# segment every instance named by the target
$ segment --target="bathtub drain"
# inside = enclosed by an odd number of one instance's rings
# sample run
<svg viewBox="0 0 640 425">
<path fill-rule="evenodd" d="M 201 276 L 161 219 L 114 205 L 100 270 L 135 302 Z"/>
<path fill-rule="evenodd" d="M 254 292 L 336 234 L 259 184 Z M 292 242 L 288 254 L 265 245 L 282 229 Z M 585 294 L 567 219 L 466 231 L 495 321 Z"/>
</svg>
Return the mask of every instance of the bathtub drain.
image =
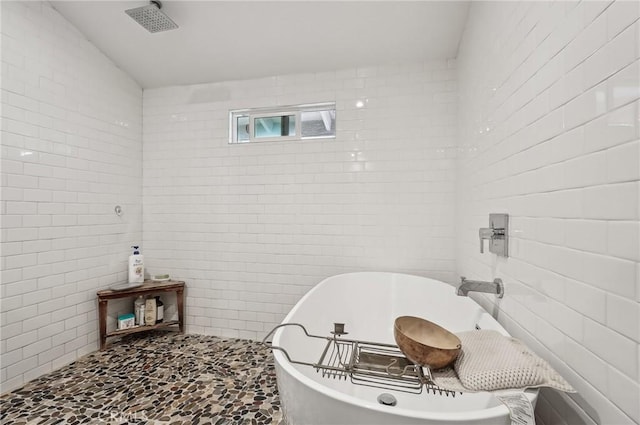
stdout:
<svg viewBox="0 0 640 425">
<path fill-rule="evenodd" d="M 388 406 L 394 406 L 398 403 L 397 402 L 396 398 L 391 394 L 387 393 L 381 393 L 377 398 L 377 400 L 380 404 Z"/>
</svg>

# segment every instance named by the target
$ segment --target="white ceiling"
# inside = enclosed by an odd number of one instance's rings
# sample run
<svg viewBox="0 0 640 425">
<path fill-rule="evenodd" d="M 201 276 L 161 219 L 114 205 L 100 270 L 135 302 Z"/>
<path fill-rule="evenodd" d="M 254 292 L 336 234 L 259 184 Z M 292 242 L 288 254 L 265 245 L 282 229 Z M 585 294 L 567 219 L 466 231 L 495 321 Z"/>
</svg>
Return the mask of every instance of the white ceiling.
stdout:
<svg viewBox="0 0 640 425">
<path fill-rule="evenodd" d="M 179 25 L 179 29 L 151 34 L 125 13 L 126 9 L 147 5 L 148 1 L 52 1 L 52 6 L 78 28 L 95 45 L 144 88 L 266 77 L 274 75 L 332 70 L 357 66 L 456 57 L 469 6 L 468 1 L 316 1 L 308 0 L 286 1 L 190 1 L 184 0 L 164 1 L 162 10 Z"/>
</svg>

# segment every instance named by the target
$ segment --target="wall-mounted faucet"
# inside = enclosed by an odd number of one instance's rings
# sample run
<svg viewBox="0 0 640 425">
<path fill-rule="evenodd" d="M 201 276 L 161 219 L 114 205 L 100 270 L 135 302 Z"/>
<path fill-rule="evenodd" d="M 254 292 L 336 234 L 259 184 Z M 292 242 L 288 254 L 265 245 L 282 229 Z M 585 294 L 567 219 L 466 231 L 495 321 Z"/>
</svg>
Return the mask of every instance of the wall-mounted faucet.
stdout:
<svg viewBox="0 0 640 425">
<path fill-rule="evenodd" d="M 498 298 L 502 298 L 504 294 L 504 286 L 502 280 L 499 278 L 495 278 L 493 282 L 481 281 L 467 280 L 465 277 L 461 277 L 461 282 L 457 289 L 457 295 L 462 296 L 467 296 L 469 292 L 476 292 L 491 293 L 496 294 Z"/>
<path fill-rule="evenodd" d="M 479 228 L 480 253 L 484 253 L 484 240 L 489 240 L 489 250 L 499 256 L 508 257 L 508 214 L 497 214 L 493 213 L 489 215 L 489 228 Z"/>
</svg>

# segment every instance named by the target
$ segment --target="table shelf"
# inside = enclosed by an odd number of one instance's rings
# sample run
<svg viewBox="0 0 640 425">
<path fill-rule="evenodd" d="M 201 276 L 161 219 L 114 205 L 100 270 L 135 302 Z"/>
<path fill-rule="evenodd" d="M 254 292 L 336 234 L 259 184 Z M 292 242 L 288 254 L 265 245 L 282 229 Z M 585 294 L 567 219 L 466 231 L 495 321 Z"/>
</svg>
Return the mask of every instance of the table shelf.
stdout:
<svg viewBox="0 0 640 425">
<path fill-rule="evenodd" d="M 125 335 L 141 332 L 157 329 L 159 329 L 171 326 L 180 325 L 180 320 L 173 320 L 171 321 L 162 322 L 154 325 L 150 325 L 136 326 L 132 328 L 110 331 L 112 332 L 107 332 L 106 337 L 120 336 Z"/>
<path fill-rule="evenodd" d="M 177 325 L 180 333 L 184 333 L 184 293 L 185 283 L 182 281 L 176 281 L 156 282 L 149 280 L 138 287 L 119 291 L 107 289 L 97 292 L 99 307 L 99 324 L 100 350 L 105 350 L 107 338 L 169 327 Z M 113 299 L 130 298 L 154 294 L 162 293 L 165 292 L 175 292 L 177 302 L 178 320 L 167 321 L 151 325 L 138 326 L 131 328 L 107 332 L 106 326 L 108 301 Z"/>
</svg>

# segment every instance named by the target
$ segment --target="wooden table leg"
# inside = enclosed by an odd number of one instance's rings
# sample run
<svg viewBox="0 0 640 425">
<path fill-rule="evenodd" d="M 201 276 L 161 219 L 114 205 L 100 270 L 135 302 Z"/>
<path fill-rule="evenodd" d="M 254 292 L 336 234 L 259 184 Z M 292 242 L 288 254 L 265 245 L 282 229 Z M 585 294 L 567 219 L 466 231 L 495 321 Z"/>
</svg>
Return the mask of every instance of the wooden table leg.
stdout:
<svg viewBox="0 0 640 425">
<path fill-rule="evenodd" d="M 107 307 L 107 300 L 99 300 L 99 328 L 100 346 L 100 350 L 103 351 L 106 347 L 106 343 Z"/>
<path fill-rule="evenodd" d="M 184 333 L 184 290 L 182 289 L 177 289 L 176 292 L 177 305 L 178 313 L 179 327 L 180 333 Z"/>
</svg>

